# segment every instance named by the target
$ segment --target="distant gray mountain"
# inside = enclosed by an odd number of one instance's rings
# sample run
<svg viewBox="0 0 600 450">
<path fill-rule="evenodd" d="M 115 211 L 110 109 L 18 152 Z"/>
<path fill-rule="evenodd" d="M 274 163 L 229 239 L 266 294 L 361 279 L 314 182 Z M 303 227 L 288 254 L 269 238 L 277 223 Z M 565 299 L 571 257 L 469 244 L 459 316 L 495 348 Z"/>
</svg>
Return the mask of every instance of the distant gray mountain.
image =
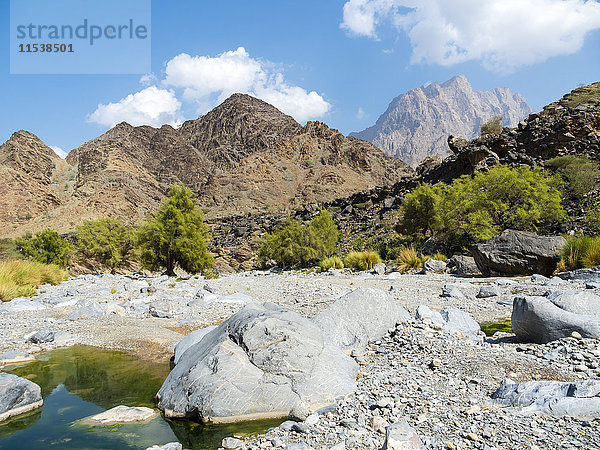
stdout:
<svg viewBox="0 0 600 450">
<path fill-rule="evenodd" d="M 380 116 L 375 125 L 364 130 L 350 135 L 373 143 L 387 154 L 401 159 L 415 168 L 424 159 L 429 156 L 445 155 L 450 151 L 446 139 L 450 134 L 470 139 L 479 135 L 481 125 L 494 116 L 499 115 L 503 116 L 503 125 L 512 127 L 533 112 L 522 95 L 513 93 L 507 88 L 498 88 L 488 91 L 474 90 L 464 75 L 459 75 L 442 84 L 435 83 L 412 90 L 393 99 L 385 112 Z"/>
</svg>

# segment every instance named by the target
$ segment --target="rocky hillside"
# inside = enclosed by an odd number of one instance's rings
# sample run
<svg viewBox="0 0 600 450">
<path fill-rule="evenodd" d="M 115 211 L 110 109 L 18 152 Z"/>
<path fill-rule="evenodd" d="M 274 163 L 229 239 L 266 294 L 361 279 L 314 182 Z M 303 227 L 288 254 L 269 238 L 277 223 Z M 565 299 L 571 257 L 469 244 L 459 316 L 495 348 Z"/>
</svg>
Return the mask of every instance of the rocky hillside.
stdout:
<svg viewBox="0 0 600 450">
<path fill-rule="evenodd" d="M 78 147 L 63 161 L 33 135 L 24 132 L 2 146 L 0 165 L 2 171 L 13 170 L 17 160 L 20 172 L 14 183 L 6 184 L 3 199 L 14 214 L 0 216 L 0 232 L 9 235 L 38 230 L 50 226 L 61 231 L 70 231 L 84 219 L 107 216 L 120 218 L 128 223 L 136 223 L 158 206 L 172 184 L 180 182 L 191 188 L 198 196 L 208 218 L 220 217 L 244 211 L 250 212 L 294 210 L 307 202 L 328 201 L 362 190 L 395 183 L 403 177 L 412 174 L 412 169 L 402 162 L 386 155 L 368 142 L 346 137 L 322 123 L 310 122 L 303 127 L 271 105 L 247 95 L 235 94 L 205 116 L 186 122 L 178 130 L 164 124 L 160 129 L 147 126 L 134 127 L 126 123 L 119 124 L 104 134 Z M 56 169 L 57 183 L 67 177 L 67 184 L 51 189 L 50 173 Z M 31 204 L 26 212 L 12 209 L 9 205 L 30 203 L 23 195 L 31 195 Z M 16 219 L 28 213 L 27 220 L 21 220 L 15 229 Z M 35 164 L 27 164 L 26 157 L 35 160 Z M 20 149 L 16 154 L 12 147 Z"/>
<path fill-rule="evenodd" d="M 24 224 L 32 217 L 42 215 L 47 211 L 60 205 L 64 200 L 57 181 L 54 177 L 58 171 L 68 169 L 67 165 L 47 146 L 33 134 L 21 130 L 13 134 L 5 143 L 0 146 L 0 211 L 0 223 L 17 225 Z"/>
<path fill-rule="evenodd" d="M 415 167 L 428 156 L 440 156 L 448 154 L 447 135 L 455 135 L 470 139 L 476 137 L 479 133 L 481 125 L 492 117 L 498 115 L 503 116 L 503 125 L 513 127 L 532 111 L 524 98 L 519 94 L 514 94 L 507 88 L 498 88 L 488 91 L 474 90 L 464 75 L 459 75 L 442 84 L 435 83 L 409 91 L 395 98 L 373 126 L 351 135 L 371 142 L 388 154 L 401 159 Z"/>
</svg>

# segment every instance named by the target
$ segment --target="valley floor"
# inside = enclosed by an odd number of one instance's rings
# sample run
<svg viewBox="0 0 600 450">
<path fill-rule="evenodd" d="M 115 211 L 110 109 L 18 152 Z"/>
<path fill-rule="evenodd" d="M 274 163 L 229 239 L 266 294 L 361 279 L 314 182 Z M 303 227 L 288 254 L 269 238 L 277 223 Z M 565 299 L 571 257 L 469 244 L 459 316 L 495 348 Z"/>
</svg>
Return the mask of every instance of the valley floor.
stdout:
<svg viewBox="0 0 600 450">
<path fill-rule="evenodd" d="M 404 419 L 416 430 L 427 448 L 515 448 L 600 448 L 600 435 L 596 422 L 534 415 L 527 416 L 491 404 L 490 396 L 507 377 L 514 381 L 547 380 L 569 381 L 600 378 L 600 340 L 570 338 L 544 345 L 515 343 L 511 335 L 475 338 L 442 329 L 427 321 L 413 320 L 402 325 L 355 356 L 361 367 L 356 394 L 343 401 L 336 409 L 315 416 L 292 431 L 286 426 L 274 429 L 261 436 L 244 439 L 247 448 L 284 448 L 287 444 L 304 442 L 310 448 L 380 448 L 383 443 L 385 425 Z M 467 312 L 479 323 L 510 318 L 514 295 L 540 295 L 550 289 L 584 289 L 579 284 L 552 280 L 469 278 L 446 275 L 410 275 L 331 272 L 320 274 L 288 272 L 280 274 L 256 271 L 223 276 L 206 281 L 202 277 L 176 281 L 165 276 L 136 279 L 124 276 L 78 276 L 58 286 L 42 286 L 38 297 L 31 300 L 17 300 L 0 305 L 0 352 L 13 351 L 35 353 L 61 346 L 80 344 L 130 351 L 143 358 L 168 361 L 176 343 L 192 330 L 220 323 L 248 302 L 276 302 L 311 318 L 341 295 L 359 287 L 372 287 L 389 291 L 413 316 L 418 305 L 426 305 L 433 309 L 454 306 Z M 31 342 L 30 334 L 49 329 L 54 335 L 53 342 Z M 499 295 L 487 298 L 475 298 L 482 285 L 493 286 Z M 453 297 L 441 297 L 442 289 L 448 285 L 454 285 Z M 204 298 L 195 296 L 204 287 Z"/>
</svg>

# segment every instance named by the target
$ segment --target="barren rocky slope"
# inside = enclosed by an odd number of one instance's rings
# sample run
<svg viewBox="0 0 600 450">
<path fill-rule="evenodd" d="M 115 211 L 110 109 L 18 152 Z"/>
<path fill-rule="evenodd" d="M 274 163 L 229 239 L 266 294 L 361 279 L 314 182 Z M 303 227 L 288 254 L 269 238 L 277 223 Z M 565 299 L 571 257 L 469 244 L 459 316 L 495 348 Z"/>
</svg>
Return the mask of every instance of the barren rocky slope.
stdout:
<svg viewBox="0 0 600 450">
<path fill-rule="evenodd" d="M 478 135 L 481 125 L 492 117 L 498 115 L 503 116 L 503 125 L 514 127 L 521 120 L 533 111 L 521 95 L 513 93 L 507 88 L 498 88 L 488 91 L 474 90 L 464 75 L 459 75 L 441 84 L 435 83 L 412 90 L 395 98 L 373 126 L 351 135 L 372 142 L 388 154 L 401 159 L 415 167 L 428 156 L 448 155 L 447 136 L 451 134 L 471 139 Z"/>
<path fill-rule="evenodd" d="M 25 132 L 18 133 L 0 148 L 0 169 L 16 180 L 3 185 L 7 214 L 0 215 L 0 232 L 5 235 L 34 231 L 50 226 L 62 232 L 71 230 L 83 220 L 107 216 L 120 218 L 127 223 L 134 224 L 156 209 L 172 184 L 182 182 L 197 194 L 207 217 L 218 217 L 243 211 L 290 210 L 309 202 L 326 201 L 346 196 L 356 191 L 394 183 L 404 176 L 412 174 L 412 170 L 401 161 L 388 157 L 370 143 L 347 137 L 321 123 L 309 122 L 303 127 L 271 105 L 247 95 L 235 94 L 205 116 L 186 122 L 178 130 L 166 125 L 159 128 L 144 126 L 136 127 L 123 123 L 72 151 L 64 162 L 34 136 Z M 77 177 L 63 187 L 50 188 L 50 173 L 56 165 L 58 179 Z M 16 164 L 10 159 L 13 154 L 26 155 L 18 157 Z M 20 171 L 18 176 L 13 174 L 15 164 Z M 12 210 L 9 205 L 21 205 Z M 29 165 L 27 157 L 35 162 Z"/>
</svg>

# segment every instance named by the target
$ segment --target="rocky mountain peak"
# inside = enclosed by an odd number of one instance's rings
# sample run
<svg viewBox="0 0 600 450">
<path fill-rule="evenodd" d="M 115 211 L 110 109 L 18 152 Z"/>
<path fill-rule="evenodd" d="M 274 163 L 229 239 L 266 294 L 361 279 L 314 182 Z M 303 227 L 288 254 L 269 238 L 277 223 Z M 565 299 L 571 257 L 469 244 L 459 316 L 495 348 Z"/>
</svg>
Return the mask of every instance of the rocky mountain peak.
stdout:
<svg viewBox="0 0 600 450">
<path fill-rule="evenodd" d="M 375 125 L 360 132 L 350 135 L 370 141 L 389 155 L 397 157 L 414 167 L 427 157 L 446 155 L 450 152 L 447 143 L 447 135 L 456 135 L 471 139 L 478 136 L 481 124 L 496 115 L 502 115 L 504 126 L 513 126 L 533 112 L 521 94 L 514 94 L 507 88 L 499 88 L 488 91 L 474 90 L 465 75 L 459 75 L 441 84 L 436 82 L 410 91 L 393 99 L 386 110 L 378 119 Z"/>
<path fill-rule="evenodd" d="M 60 159 L 51 148 L 46 145 L 35 135 L 24 130 L 19 130 L 13 134 L 5 143 L 0 146 L 0 165 L 23 171 L 37 178 L 41 177 L 45 178 L 49 177 L 56 162 Z"/>
</svg>

